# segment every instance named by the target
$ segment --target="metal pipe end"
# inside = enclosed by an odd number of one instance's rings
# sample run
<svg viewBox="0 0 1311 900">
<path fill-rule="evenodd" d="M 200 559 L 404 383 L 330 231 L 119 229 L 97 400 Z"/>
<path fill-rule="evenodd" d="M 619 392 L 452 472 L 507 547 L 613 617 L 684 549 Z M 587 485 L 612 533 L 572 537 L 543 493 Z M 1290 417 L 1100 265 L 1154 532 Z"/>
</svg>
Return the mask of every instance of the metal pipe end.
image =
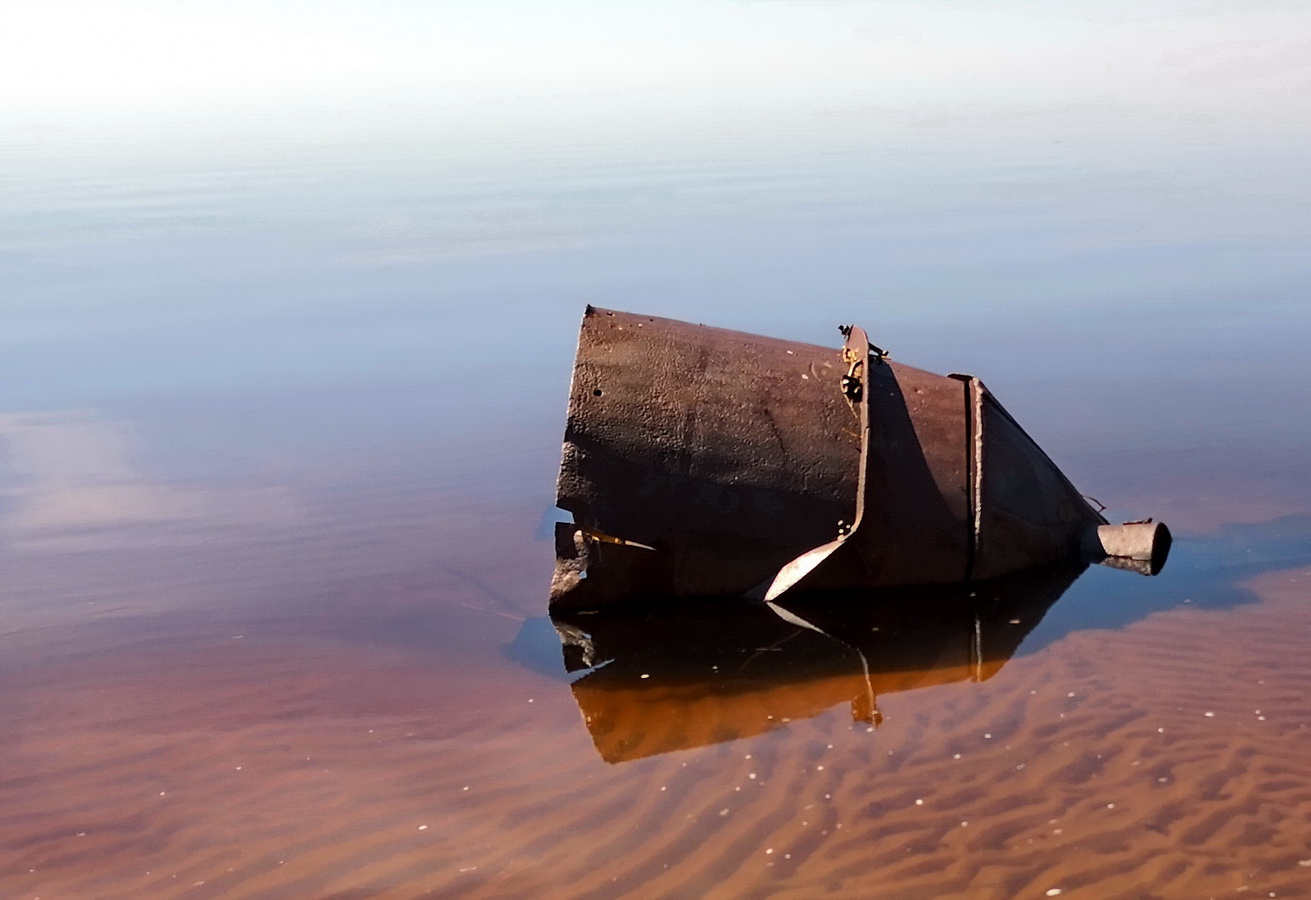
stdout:
<svg viewBox="0 0 1311 900">
<path fill-rule="evenodd" d="M 1148 521 L 1132 522 L 1119 525 L 1103 525 L 1088 529 L 1083 539 L 1083 550 L 1089 561 L 1112 567 L 1134 571 L 1144 575 L 1156 575 L 1161 571 L 1167 560 L 1172 543 L 1171 533 L 1165 523 Z"/>
</svg>

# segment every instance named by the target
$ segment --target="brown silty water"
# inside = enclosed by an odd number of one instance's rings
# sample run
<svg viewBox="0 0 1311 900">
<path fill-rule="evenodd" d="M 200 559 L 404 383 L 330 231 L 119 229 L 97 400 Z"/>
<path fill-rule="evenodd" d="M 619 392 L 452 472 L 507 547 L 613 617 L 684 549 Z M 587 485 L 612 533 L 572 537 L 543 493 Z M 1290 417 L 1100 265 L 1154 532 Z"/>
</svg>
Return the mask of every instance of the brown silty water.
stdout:
<svg viewBox="0 0 1311 900">
<path fill-rule="evenodd" d="M 1228 530 L 1199 525 L 1158 582 L 1115 571 L 1082 596 L 1086 576 L 1031 623 L 1019 651 L 972 652 L 967 622 L 933 659 L 856 668 L 795 650 L 804 635 L 747 644 L 749 667 L 699 678 L 634 664 L 629 683 L 596 681 L 604 667 L 569 685 L 558 640 L 543 620 L 551 544 L 528 539 L 538 512 L 452 497 L 419 478 L 347 482 L 288 501 L 210 486 L 198 513 L 183 489 L 136 484 L 138 510 L 150 497 L 152 520 L 127 522 L 53 489 L 23 495 L 8 535 L 3 706 L 8 726 L 0 743 L 0 895 L 43 898 L 780 897 L 1163 897 L 1311 895 L 1311 662 L 1304 652 L 1310 559 L 1304 518 Z M 1251 551 L 1276 544 L 1286 549 L 1253 565 Z"/>
</svg>

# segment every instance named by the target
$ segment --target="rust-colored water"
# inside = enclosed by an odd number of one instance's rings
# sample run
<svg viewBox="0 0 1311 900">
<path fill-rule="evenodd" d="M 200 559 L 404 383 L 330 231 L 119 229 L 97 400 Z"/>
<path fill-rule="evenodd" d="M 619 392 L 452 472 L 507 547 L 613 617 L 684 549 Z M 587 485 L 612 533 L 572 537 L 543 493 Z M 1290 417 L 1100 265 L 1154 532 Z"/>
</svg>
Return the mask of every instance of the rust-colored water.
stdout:
<svg viewBox="0 0 1311 900">
<path fill-rule="evenodd" d="M 1256 577 L 1242 560 L 1273 545 L 1254 532 L 1182 543 L 1177 585 L 1099 569 L 1098 593 L 1061 599 L 1018 655 L 970 682 L 967 668 L 883 676 L 879 728 L 852 719 L 850 677 L 779 686 L 751 701 L 793 719 L 751 732 L 709 734 L 613 765 L 604 760 L 553 657 L 549 632 L 509 660 L 504 649 L 541 610 L 549 548 L 530 537 L 538 511 L 490 501 L 455 501 L 423 483 L 386 480 L 302 495 L 154 486 L 120 473 L 117 491 L 134 494 L 136 521 L 77 497 L 74 482 L 20 491 L 8 537 L 0 763 L 0 897 L 129 898 L 696 897 L 1106 897 L 1311 896 L 1311 656 L 1306 655 L 1311 569 L 1270 561 Z M 639 692 L 621 700 L 627 728 L 659 744 L 672 728 L 669 704 L 653 702 L 645 721 Z M 1122 610 L 1114 628 L 1091 628 L 1074 613 L 1095 602 Z M 1305 522 L 1284 527 L 1285 546 L 1305 546 Z"/>
</svg>

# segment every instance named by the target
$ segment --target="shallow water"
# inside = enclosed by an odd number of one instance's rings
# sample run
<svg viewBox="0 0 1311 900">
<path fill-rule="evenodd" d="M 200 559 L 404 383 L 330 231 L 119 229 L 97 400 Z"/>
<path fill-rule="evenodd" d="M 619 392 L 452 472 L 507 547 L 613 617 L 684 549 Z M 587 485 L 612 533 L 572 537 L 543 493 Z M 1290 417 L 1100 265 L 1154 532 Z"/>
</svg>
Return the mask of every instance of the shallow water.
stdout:
<svg viewBox="0 0 1311 900">
<path fill-rule="evenodd" d="M 199 148 L 157 160 L 103 145 L 51 159 L 13 142 L 0 221 L 0 270 L 7 285 L 1 379 L 0 617 L 0 893 L 7 897 L 939 897 L 1311 896 L 1311 665 L 1304 652 L 1311 567 L 1311 397 L 1303 374 L 1309 185 L 1298 156 L 1189 139 L 1136 156 L 1035 138 L 1002 147 L 925 148 L 910 137 L 835 152 L 709 144 L 676 155 L 531 143 L 501 157 L 427 158 L 418 146 L 326 145 L 242 159 Z M 979 374 L 1074 480 L 1121 520 L 1156 514 L 1176 530 L 1174 558 L 1157 580 L 1096 568 L 1024 625 L 1019 648 L 972 656 L 968 621 L 922 661 L 886 664 L 870 678 L 841 654 L 762 640 L 714 651 L 751 657 L 731 678 L 687 676 L 676 636 L 596 688 L 604 669 L 572 683 L 544 614 L 552 551 L 541 530 L 549 515 L 576 324 L 587 301 L 825 344 L 851 319 L 912 365 Z"/>
</svg>

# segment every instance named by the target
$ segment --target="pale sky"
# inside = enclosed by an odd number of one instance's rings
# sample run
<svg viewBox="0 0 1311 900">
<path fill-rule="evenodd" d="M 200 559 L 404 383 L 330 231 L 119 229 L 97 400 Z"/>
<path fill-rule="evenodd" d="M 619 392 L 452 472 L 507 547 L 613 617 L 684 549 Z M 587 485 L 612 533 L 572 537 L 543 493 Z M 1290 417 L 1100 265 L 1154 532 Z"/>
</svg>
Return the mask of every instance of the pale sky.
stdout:
<svg viewBox="0 0 1311 900">
<path fill-rule="evenodd" d="M 666 0 L 644 4 L 605 2 L 356 2 L 81 2 L 70 0 L 0 4 L 0 119 L 13 129 L 141 128 L 257 116 L 268 122 L 342 130 L 423 124 L 457 135 L 530 125 L 566 136 L 598 126 L 676 134 L 714 128 L 717 121 L 767 134 L 798 120 L 827 122 L 883 116 L 1071 116 L 1083 109 L 1142 122 L 1218 118 L 1239 130 L 1285 132 L 1311 124 L 1311 5 L 1289 3 L 1114 0 L 1110 2 L 751 2 Z"/>
</svg>

